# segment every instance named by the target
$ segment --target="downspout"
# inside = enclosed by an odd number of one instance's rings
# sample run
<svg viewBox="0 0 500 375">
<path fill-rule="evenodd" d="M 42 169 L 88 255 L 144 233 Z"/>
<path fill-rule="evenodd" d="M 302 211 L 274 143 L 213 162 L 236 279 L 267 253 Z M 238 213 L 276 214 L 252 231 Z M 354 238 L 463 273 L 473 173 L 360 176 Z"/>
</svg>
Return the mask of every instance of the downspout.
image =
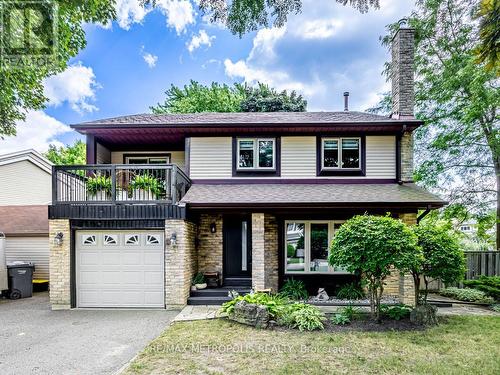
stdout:
<svg viewBox="0 0 500 375">
<path fill-rule="evenodd" d="M 417 217 L 417 225 L 419 225 L 420 221 L 426 216 L 430 213 L 431 209 L 431 205 L 428 205 L 424 212 Z"/>
</svg>

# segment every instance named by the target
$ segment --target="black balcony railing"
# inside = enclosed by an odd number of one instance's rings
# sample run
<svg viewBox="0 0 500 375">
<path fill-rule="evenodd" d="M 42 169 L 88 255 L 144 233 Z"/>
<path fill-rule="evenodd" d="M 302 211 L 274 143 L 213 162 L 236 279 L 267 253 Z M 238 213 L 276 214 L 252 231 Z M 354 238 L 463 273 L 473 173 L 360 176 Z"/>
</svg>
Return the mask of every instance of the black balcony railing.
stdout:
<svg viewBox="0 0 500 375">
<path fill-rule="evenodd" d="M 126 165 L 100 164 L 98 165 L 63 166 L 54 166 L 52 177 L 52 204 L 139 204 L 150 203 L 177 204 L 189 189 L 191 182 L 189 178 L 178 166 L 173 164 L 151 165 Z"/>
</svg>

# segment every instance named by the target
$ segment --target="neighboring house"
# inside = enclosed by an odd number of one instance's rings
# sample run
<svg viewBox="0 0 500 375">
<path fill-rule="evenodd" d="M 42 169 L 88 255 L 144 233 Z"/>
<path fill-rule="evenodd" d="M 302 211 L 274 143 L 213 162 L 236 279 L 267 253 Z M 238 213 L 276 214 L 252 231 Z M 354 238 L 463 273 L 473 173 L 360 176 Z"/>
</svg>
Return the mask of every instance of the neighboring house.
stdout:
<svg viewBox="0 0 500 375">
<path fill-rule="evenodd" d="M 393 114 L 389 117 L 357 112 L 267 113 L 211 113 L 176 115 L 132 115 L 74 125 L 74 129 L 87 137 L 87 167 L 60 166 L 54 167 L 53 201 L 49 208 L 50 236 L 60 241 L 51 241 L 51 302 L 54 308 L 83 307 L 167 307 L 215 301 L 209 297 L 189 297 L 191 279 L 196 272 L 219 272 L 224 286 L 234 288 L 252 285 L 255 290 L 269 289 L 277 290 L 287 277 L 304 280 L 310 292 L 316 292 L 318 287 L 325 287 L 329 293 L 356 276 L 328 265 L 328 245 L 342 223 L 357 213 L 391 214 L 410 224 L 416 224 L 418 210 L 429 210 L 441 207 L 447 202 L 412 184 L 413 150 L 412 132 L 423 123 L 413 116 L 413 29 L 401 29 L 393 40 Z M 413 297 L 413 279 L 394 273 L 387 282 L 385 292 L 409 303 Z"/>
<path fill-rule="evenodd" d="M 6 235 L 6 262 L 19 261 L 27 261 L 35 263 L 35 271 L 34 278 L 45 280 L 49 279 L 49 254 L 47 205 L 51 202 L 52 193 L 51 172 L 52 166 L 51 162 L 34 150 L 26 150 L 0 156 L 0 231 Z"/>
</svg>

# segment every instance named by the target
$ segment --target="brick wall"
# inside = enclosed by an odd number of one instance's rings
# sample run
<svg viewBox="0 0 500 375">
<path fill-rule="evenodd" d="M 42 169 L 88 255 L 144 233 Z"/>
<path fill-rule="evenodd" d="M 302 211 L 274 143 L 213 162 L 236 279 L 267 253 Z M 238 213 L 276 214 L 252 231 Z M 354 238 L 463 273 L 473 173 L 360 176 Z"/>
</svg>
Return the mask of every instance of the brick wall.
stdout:
<svg viewBox="0 0 500 375">
<path fill-rule="evenodd" d="M 182 220 L 165 220 L 165 227 L 165 302 L 168 308 L 177 308 L 185 305 L 189 296 L 190 287 L 193 275 L 197 270 L 197 261 L 195 241 L 197 230 L 196 225 L 190 222 Z M 177 243 L 175 246 L 168 243 L 173 233 L 177 234 Z"/>
<path fill-rule="evenodd" d="M 201 214 L 198 230 L 198 266 L 200 272 L 211 272 L 218 271 L 222 276 L 223 268 L 223 220 L 222 215 L 215 215 Z M 210 226 L 212 223 L 216 223 L 216 233 L 210 233 Z"/>
<path fill-rule="evenodd" d="M 264 213 L 253 213 L 252 216 L 252 288 L 256 290 L 261 290 L 266 288 L 265 275 L 265 217 Z"/>
<path fill-rule="evenodd" d="M 278 292 L 278 261 L 278 224 L 275 216 L 267 214 L 265 214 L 264 219 L 265 232 L 264 233 L 264 239 L 265 281 L 264 279 L 265 288 L 271 288 L 274 292 Z"/>
<path fill-rule="evenodd" d="M 50 285 L 50 302 L 53 309 L 69 309 L 71 305 L 70 278 L 70 247 L 71 241 L 70 222 L 66 219 L 57 219 L 55 220 L 49 220 L 49 248 L 50 252 L 49 261 Z M 55 243 L 54 238 L 58 232 L 63 233 L 63 241 L 60 246 Z"/>
<path fill-rule="evenodd" d="M 401 180 L 404 182 L 413 182 L 413 174 L 414 156 L 414 152 L 413 133 L 405 132 L 401 139 Z"/>
</svg>

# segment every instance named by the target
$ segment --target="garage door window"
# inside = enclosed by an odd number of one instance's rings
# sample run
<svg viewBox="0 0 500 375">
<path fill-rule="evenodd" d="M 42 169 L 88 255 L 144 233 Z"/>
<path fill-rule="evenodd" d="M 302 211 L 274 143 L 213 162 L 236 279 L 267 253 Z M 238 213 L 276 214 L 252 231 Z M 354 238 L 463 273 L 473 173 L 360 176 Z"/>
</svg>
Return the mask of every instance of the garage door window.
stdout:
<svg viewBox="0 0 500 375">
<path fill-rule="evenodd" d="M 147 235 L 146 245 L 158 245 L 160 242 L 158 237 L 154 235 Z"/>
<path fill-rule="evenodd" d="M 85 245 L 96 245 L 96 236 L 94 235 L 85 235 L 83 236 L 82 237 L 82 244 Z"/>
<path fill-rule="evenodd" d="M 139 245 L 139 236 L 137 235 L 128 235 L 124 238 L 126 238 L 126 245 Z"/>
<path fill-rule="evenodd" d="M 104 245 L 116 245 L 118 244 L 118 240 L 116 235 L 104 235 Z"/>
</svg>

